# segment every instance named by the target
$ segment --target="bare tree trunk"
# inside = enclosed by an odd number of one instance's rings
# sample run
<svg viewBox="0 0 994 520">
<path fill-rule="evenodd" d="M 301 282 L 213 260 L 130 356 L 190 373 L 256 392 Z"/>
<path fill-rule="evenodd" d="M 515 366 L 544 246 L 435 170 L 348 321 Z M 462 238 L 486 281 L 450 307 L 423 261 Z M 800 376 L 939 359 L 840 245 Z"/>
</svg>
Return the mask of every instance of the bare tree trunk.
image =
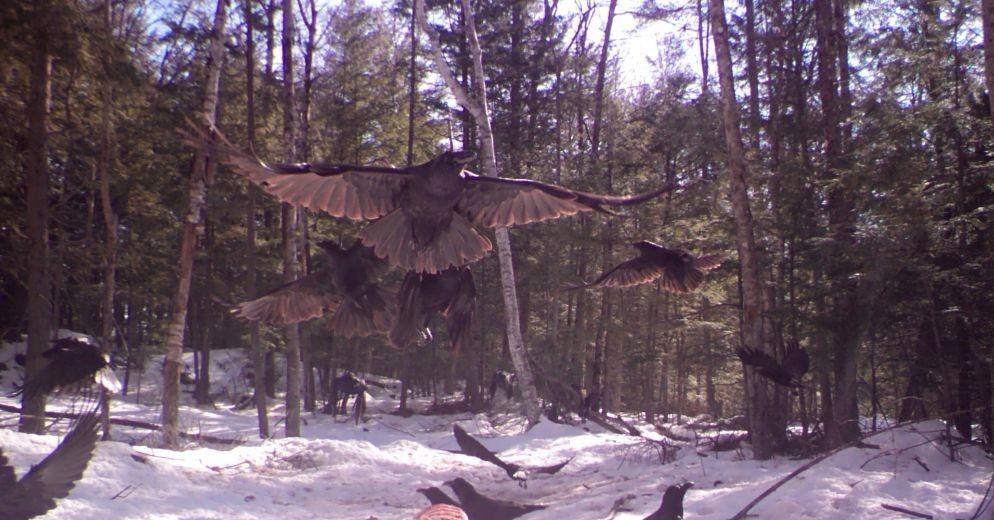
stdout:
<svg viewBox="0 0 994 520">
<path fill-rule="evenodd" d="M 258 322 L 250 323 L 250 344 L 253 368 L 253 383 L 257 413 L 259 434 L 261 438 L 269 438 L 268 406 L 265 385 L 265 367 L 266 361 L 265 350 L 260 341 Z M 246 87 L 247 109 L 247 139 L 250 149 L 255 149 L 255 101 L 254 92 L 255 70 L 255 56 L 254 33 L 252 19 L 252 0 L 243 0 L 246 23 Z M 253 300 L 257 295 L 256 222 L 256 203 L 258 190 L 252 182 L 247 181 L 248 201 L 246 211 L 247 283 L 247 297 Z"/>
<path fill-rule="evenodd" d="M 184 223 L 180 249 L 179 278 L 173 304 L 172 320 L 167 331 L 165 360 L 163 366 L 163 444 L 168 447 L 178 447 L 179 435 L 179 380 L 182 364 L 182 349 L 193 269 L 193 257 L 197 235 L 202 223 L 202 210 L 205 206 L 208 174 L 208 159 L 199 150 L 194 156 L 191 172 L 188 210 Z M 226 0 L 218 0 L 215 15 L 213 32 L 209 51 L 204 99 L 202 107 L 204 116 L 213 124 L 216 116 L 219 82 L 224 52 L 224 34 L 226 19 Z"/>
<path fill-rule="evenodd" d="M 758 264 L 758 250 L 754 236 L 754 228 L 746 180 L 748 174 L 740 128 L 739 114 L 734 89 L 734 79 L 723 0 L 709 0 L 711 23 L 717 60 L 719 80 L 721 87 L 722 109 L 730 183 L 729 192 L 736 228 L 737 249 L 741 264 L 742 304 L 741 340 L 744 345 L 768 351 L 768 347 L 763 340 L 762 297 Z M 747 398 L 750 403 L 748 419 L 755 459 L 765 459 L 772 456 L 774 435 L 766 385 L 762 378 L 751 376 Z"/>
<path fill-rule="evenodd" d="M 591 133 L 591 170 L 596 176 L 602 169 L 600 154 L 601 134 L 603 127 L 603 111 L 607 64 L 610 52 L 611 34 L 617 4 L 617 0 L 611 0 L 609 4 L 601 50 L 596 70 L 594 100 L 593 127 Z M 606 407 L 615 407 L 619 402 L 616 395 L 607 391 L 607 340 L 608 336 L 607 327 L 612 318 L 612 310 L 611 299 L 613 291 L 606 289 L 601 291 L 601 306 L 599 318 L 595 328 L 595 347 L 591 378 L 592 384 L 591 391 L 608 398 L 605 402 Z M 601 253 L 602 272 L 609 269 L 611 261 L 611 240 L 604 240 Z M 606 192 L 610 193 L 612 189 L 611 168 L 608 166 L 606 180 Z M 606 222 L 602 231 L 604 239 L 612 235 L 612 223 Z"/>
<path fill-rule="evenodd" d="M 117 217 L 112 208 L 110 196 L 110 167 L 112 155 L 111 128 L 113 88 L 108 84 L 103 87 L 101 113 L 101 149 L 98 163 L 101 203 L 106 234 L 106 241 L 104 251 L 104 279 L 101 306 L 101 327 L 102 351 L 109 352 L 112 348 L 112 337 L 114 329 L 114 299 L 116 274 L 117 232 Z M 101 389 L 101 396 L 103 440 L 110 440 L 110 421 L 109 396 Z M 110 35 L 113 30 L 111 12 L 111 4 L 109 0 L 104 5 L 106 29 Z"/>
<path fill-rule="evenodd" d="M 857 379 L 857 358 L 859 341 L 865 321 L 852 275 L 855 268 L 845 253 L 853 243 L 853 209 L 850 195 L 836 182 L 827 194 L 828 232 L 834 250 L 827 255 L 826 273 L 833 295 L 829 311 L 836 321 L 847 325 L 833 328 L 831 345 L 835 377 L 835 390 L 833 415 L 838 427 L 832 430 L 839 435 L 828 438 L 829 444 L 834 447 L 855 440 L 859 435 L 856 387 Z M 817 34 L 818 74 L 817 80 L 823 116 L 822 125 L 826 163 L 825 178 L 829 181 L 837 179 L 847 165 L 842 119 L 847 110 L 839 98 L 839 45 L 836 41 L 843 36 L 836 33 L 835 13 L 832 0 L 815 0 L 814 5 Z"/>
<path fill-rule="evenodd" d="M 994 93 L 994 0 L 982 0 L 982 15 L 985 75 L 985 82 L 987 93 Z M 991 378 L 990 385 L 992 394 L 989 398 L 994 402 L 994 368 L 990 372 Z M 991 414 L 991 419 L 990 430 L 994 435 L 994 414 Z M 990 103 L 990 107 L 992 120 L 994 120 L 994 103 Z M 991 357 L 994 361 L 994 341 L 991 341 Z M 987 269 L 990 271 L 992 267 L 990 264 Z M 994 246 L 994 240 L 989 242 Z"/>
<path fill-rule="evenodd" d="M 311 97 L 313 82 L 312 72 L 313 60 L 317 39 L 317 26 L 318 10 L 314 0 L 308 0 L 306 13 L 298 0 L 298 5 L 302 12 L 302 19 L 307 30 L 307 37 L 304 47 L 303 93 L 300 122 L 301 122 L 299 155 L 301 159 L 305 161 L 309 160 L 310 143 L 309 138 Z M 303 364 L 304 402 L 304 410 L 313 413 L 316 409 L 316 389 L 314 375 L 312 336 L 305 323 L 301 332 L 301 355 Z M 302 207 L 299 211 L 300 226 L 303 236 L 299 239 L 302 243 L 301 260 L 304 275 L 309 273 L 308 261 L 309 257 L 307 219 L 308 211 Z"/>
<path fill-rule="evenodd" d="M 294 30 L 293 0 L 283 0 L 283 27 L 281 39 L 283 70 L 283 103 L 284 113 L 283 142 L 285 149 L 286 159 L 291 162 L 296 159 L 296 118 L 292 50 Z M 288 437 L 300 436 L 301 380 L 300 331 L 297 323 L 286 327 L 286 411 L 285 434 Z M 282 217 L 284 248 L 284 280 L 288 283 L 296 280 L 298 271 L 297 246 L 299 211 L 288 204 L 283 204 Z"/>
<path fill-rule="evenodd" d="M 29 240 L 28 256 L 24 259 L 28 269 L 28 335 L 25 374 L 26 380 L 36 377 L 44 365 L 41 355 L 48 347 L 52 332 L 51 313 L 51 282 L 49 236 L 49 209 L 48 129 L 51 93 L 51 79 L 52 57 L 49 51 L 47 34 L 42 28 L 36 36 L 30 60 L 29 79 L 30 87 L 27 108 L 28 134 L 25 175 L 27 214 L 26 220 Z M 32 399 L 22 398 L 19 432 L 40 433 L 44 423 L 46 395 L 37 395 Z"/>
<path fill-rule="evenodd" d="M 408 109 L 408 126 L 406 160 L 406 166 L 411 167 L 413 163 L 415 128 L 415 115 L 418 83 L 416 66 L 417 48 L 417 19 L 415 11 L 412 7 L 410 30 L 409 90 Z M 398 411 L 403 415 L 407 412 L 407 401 L 411 383 L 413 355 L 411 351 L 402 352 L 403 360 L 401 371 L 401 391 L 399 407 Z"/>
<path fill-rule="evenodd" d="M 482 63 L 482 53 L 476 31 L 475 23 L 469 0 L 462 1 L 473 64 L 474 83 L 476 88 L 475 97 L 471 97 L 455 79 L 443 57 L 437 36 L 427 23 L 422 0 L 416 0 L 416 9 L 419 24 L 423 32 L 429 36 L 436 65 L 444 80 L 458 102 L 472 114 L 477 124 L 481 145 L 481 161 L 486 175 L 498 176 L 492 131 L 487 108 L 486 86 Z M 541 419 L 537 393 L 522 336 L 520 325 L 509 234 L 506 228 L 500 227 L 495 230 L 501 273 L 501 283 L 505 309 L 506 331 L 512 361 L 522 394 L 525 414 L 530 428 Z"/>
</svg>

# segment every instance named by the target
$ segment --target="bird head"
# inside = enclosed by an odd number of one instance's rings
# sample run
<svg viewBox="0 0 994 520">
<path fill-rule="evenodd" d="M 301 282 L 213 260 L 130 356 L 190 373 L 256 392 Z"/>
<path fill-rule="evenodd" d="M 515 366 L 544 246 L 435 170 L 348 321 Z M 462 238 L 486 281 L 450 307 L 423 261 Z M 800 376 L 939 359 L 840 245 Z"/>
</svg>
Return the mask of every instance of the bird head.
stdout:
<svg viewBox="0 0 994 520">
<path fill-rule="evenodd" d="M 454 165 L 463 168 L 477 158 L 476 153 L 469 151 L 447 151 L 440 155 L 436 160 L 442 162 Z"/>
<path fill-rule="evenodd" d="M 323 249 L 327 254 L 334 257 L 345 253 L 345 251 L 336 241 L 330 240 L 322 240 L 316 244 Z"/>
<path fill-rule="evenodd" d="M 472 485 L 467 481 L 463 478 L 459 477 L 454 479 L 444 482 L 444 484 L 449 486 L 455 491 L 457 495 L 463 494 L 473 489 Z"/>
</svg>

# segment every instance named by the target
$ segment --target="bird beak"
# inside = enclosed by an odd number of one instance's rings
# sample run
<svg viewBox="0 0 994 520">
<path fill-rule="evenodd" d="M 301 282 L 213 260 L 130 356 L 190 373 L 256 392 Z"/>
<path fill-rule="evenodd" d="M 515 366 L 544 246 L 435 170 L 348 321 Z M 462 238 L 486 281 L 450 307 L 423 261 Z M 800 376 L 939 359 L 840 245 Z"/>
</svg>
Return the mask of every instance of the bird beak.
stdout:
<svg viewBox="0 0 994 520">
<path fill-rule="evenodd" d="M 472 162 L 476 159 L 476 155 L 474 152 L 464 151 L 459 152 L 453 152 L 453 158 L 456 163 L 463 166 Z"/>
</svg>

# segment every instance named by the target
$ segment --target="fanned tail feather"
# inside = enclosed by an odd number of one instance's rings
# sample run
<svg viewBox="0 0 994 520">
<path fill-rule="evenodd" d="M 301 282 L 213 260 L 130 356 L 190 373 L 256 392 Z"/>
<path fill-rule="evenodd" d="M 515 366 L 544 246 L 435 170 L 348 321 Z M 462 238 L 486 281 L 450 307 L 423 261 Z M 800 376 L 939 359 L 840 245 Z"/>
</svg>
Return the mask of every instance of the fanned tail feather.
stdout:
<svg viewBox="0 0 994 520">
<path fill-rule="evenodd" d="M 419 246 L 415 239 L 412 218 L 401 207 L 371 223 L 360 232 L 358 236 L 365 245 L 372 248 L 377 256 L 388 259 L 390 263 L 409 271 L 432 273 L 438 273 L 452 266 L 460 266 L 477 261 L 485 256 L 492 248 L 491 242 L 476 231 L 465 217 L 454 214 L 446 229 L 436 228 L 430 243 Z"/>
<path fill-rule="evenodd" d="M 341 336 L 348 338 L 353 337 L 366 337 L 389 329 L 394 320 L 395 310 L 394 299 L 389 290 L 381 287 L 372 287 L 357 298 L 346 298 L 331 318 L 330 323 L 331 329 Z"/>
</svg>

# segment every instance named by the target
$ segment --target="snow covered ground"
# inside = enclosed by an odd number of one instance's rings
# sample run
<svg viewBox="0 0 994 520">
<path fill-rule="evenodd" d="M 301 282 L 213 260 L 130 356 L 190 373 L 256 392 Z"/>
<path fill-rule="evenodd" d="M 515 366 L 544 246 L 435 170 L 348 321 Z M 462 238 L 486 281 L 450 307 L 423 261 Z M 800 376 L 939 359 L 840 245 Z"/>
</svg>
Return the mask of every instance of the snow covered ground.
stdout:
<svg viewBox="0 0 994 520">
<path fill-rule="evenodd" d="M 371 387 L 367 421 L 357 426 L 343 418 L 307 414 L 301 438 L 256 439 L 254 410 L 232 411 L 227 405 L 211 411 L 184 405 L 180 412 L 187 430 L 246 441 L 240 447 L 190 447 L 182 452 L 153 448 L 155 438 L 149 432 L 114 426 L 115 438 L 129 442 L 101 442 L 81 482 L 45 519 L 248 519 L 252 518 L 313 519 L 409 519 L 429 504 L 415 489 L 463 476 L 487 496 L 548 505 L 548 509 L 527 515 L 526 519 L 640 519 L 655 510 L 667 485 L 688 480 L 696 483 L 685 499 L 686 519 L 725 519 L 807 460 L 777 459 L 760 462 L 749 460 L 748 450 L 714 453 L 683 446 L 672 463 L 661 464 L 657 451 L 641 439 L 603 432 L 593 425 L 569 426 L 545 422 L 524 433 L 522 420 L 514 414 L 397 417 L 386 412 L 396 408 L 396 389 Z M 847 449 L 799 475 L 752 510 L 759 518 L 909 518 L 882 508 L 883 503 L 934 515 L 938 519 L 970 518 L 989 483 L 991 462 L 977 447 L 958 449 L 959 461 L 950 462 L 947 449 L 934 441 L 945 428 L 933 421 L 882 433 L 867 440 L 881 448 Z M 533 475 L 525 488 L 510 480 L 503 470 L 478 459 L 448 451 L 457 449 L 451 424 L 458 423 L 506 460 L 534 467 L 574 458 L 558 475 Z M 0 428 L 0 446 L 20 475 L 52 450 L 60 438 L 55 435 L 34 436 Z M 156 423 L 159 409 L 144 396 L 140 405 L 131 396 L 114 402 L 112 415 Z M 14 414 L 0 411 L 0 425 L 9 428 L 17 422 Z M 270 418 L 282 418 L 282 404 L 274 404 Z M 49 409 L 67 406 L 63 398 L 54 398 Z M 232 361 L 233 354 L 221 354 L 217 362 Z M 427 407 L 428 401 L 413 401 L 416 409 Z M 3 397 L 0 402 L 15 405 L 17 400 Z M 282 423 L 272 429 L 282 436 Z"/>
</svg>

